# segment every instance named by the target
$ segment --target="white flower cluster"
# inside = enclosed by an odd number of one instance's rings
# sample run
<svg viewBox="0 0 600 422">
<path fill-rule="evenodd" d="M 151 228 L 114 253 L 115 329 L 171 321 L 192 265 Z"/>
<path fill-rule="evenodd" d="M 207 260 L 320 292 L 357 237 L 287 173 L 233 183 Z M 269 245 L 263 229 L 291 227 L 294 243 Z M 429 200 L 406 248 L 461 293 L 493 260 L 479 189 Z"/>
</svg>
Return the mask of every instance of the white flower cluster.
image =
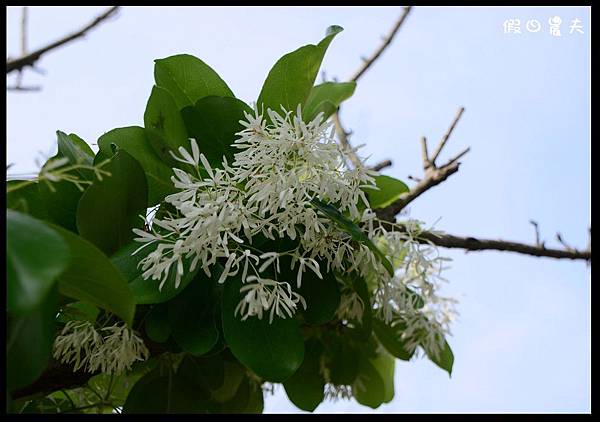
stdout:
<svg viewBox="0 0 600 422">
<path fill-rule="evenodd" d="M 142 339 L 136 335 L 134 331 L 128 328 L 124 323 L 105 327 L 97 330 L 90 321 L 69 321 L 55 340 L 53 347 L 53 354 L 54 358 L 65 364 L 73 364 L 75 372 L 81 368 L 88 372 L 95 372 L 99 370 L 103 373 L 112 374 L 119 374 L 128 369 L 137 361 L 144 361 L 149 357 L 149 353 Z"/>
<path fill-rule="evenodd" d="M 175 168 L 172 180 L 178 192 L 166 197 L 165 201 L 177 210 L 176 214 L 154 219 L 151 233 L 136 229 L 137 241 L 144 243 L 137 251 L 157 242 L 157 248 L 140 261 L 144 279 L 160 280 L 160 290 L 174 267 L 177 288 L 185 272 L 200 267 L 210 276 L 212 266 L 220 260 L 225 261 L 219 284 L 238 274 L 244 284 L 241 289 L 242 298 L 235 310 L 243 319 L 268 313 L 270 321 L 275 317 L 291 317 L 300 305 L 306 308 L 305 299 L 292 289 L 291 283 L 301 286 L 303 273 L 307 268 L 321 278 L 321 271 L 357 272 L 371 283 L 372 303 L 364 303 L 352 288 L 342 289 L 342 300 L 336 316 L 341 319 L 359 319 L 366 307 L 376 307 L 379 317 L 387 322 L 400 318 L 411 326 L 412 340 L 423 343 L 423 329 L 436 339 L 448 332 L 448 324 L 452 317 L 447 301 L 436 294 L 441 258 L 429 256 L 437 249 L 419 243 L 414 237 L 417 230 L 409 224 L 385 229 L 377 220 L 363 189 L 375 187 L 374 174 L 363 166 L 347 167 L 345 153 L 335 141 L 331 123 L 322 121 L 322 114 L 306 124 L 301 118 L 302 112 L 299 106 L 295 114 L 284 110 L 282 115 L 268 109 L 268 120 L 258 113 L 247 114 L 234 145 L 239 150 L 230 164 L 224 156 L 220 168 L 214 168 L 200 151 L 196 139 L 190 139 L 191 151 L 179 147 L 179 154 L 173 156 L 196 174 Z M 361 226 L 371 240 L 379 246 L 396 269 L 394 276 L 388 273 L 373 251 L 337 227 L 311 204 L 314 199 L 331 204 Z M 297 242 L 297 246 L 284 252 L 263 251 L 252 243 L 257 235 L 273 240 L 286 237 Z M 290 258 L 291 270 L 296 270 L 295 279 L 281 279 L 280 260 L 284 255 Z M 438 342 L 431 340 L 430 348 L 438 351 Z"/>
<path fill-rule="evenodd" d="M 290 281 L 301 287 L 303 272 L 309 269 L 322 278 L 317 258 L 331 269 L 345 270 L 365 259 L 373 259 L 368 248 L 353 244 L 349 236 L 337 229 L 310 204 L 313 199 L 335 203 L 342 212 L 347 211 L 352 218 L 359 220 L 362 216 L 359 205 L 369 206 L 363 187 L 374 185 L 373 173 L 361 167 L 354 169 L 347 168 L 342 150 L 335 141 L 331 123 L 322 122 L 322 114 L 307 124 L 301 118 L 301 108 L 294 114 L 285 111 L 283 116 L 269 110 L 270 125 L 257 111 L 254 115 L 246 114 L 247 121 L 241 121 L 245 128 L 233 145 L 240 150 L 230 165 L 224 156 L 221 168 L 213 168 L 204 155 L 200 153 L 196 140 L 191 138 L 191 153 L 180 147 L 175 159 L 195 168 L 196 176 L 175 167 L 172 181 L 180 191 L 165 198 L 166 202 L 178 209 L 179 215 L 153 221 L 152 233 L 136 229 L 137 241 L 145 243 L 140 249 L 158 241 L 158 247 L 140 262 L 144 277 L 160 280 L 159 290 L 164 286 L 172 266 L 176 266 L 175 283 L 177 288 L 185 271 L 192 271 L 199 265 L 209 276 L 211 267 L 221 258 L 226 260 L 218 283 L 223 283 L 227 278 L 241 273 L 244 297 L 236 309 L 244 318 L 255 315 L 261 318 L 264 311 L 270 310 L 270 321 L 276 315 L 283 318 L 291 316 L 299 305 L 306 307 L 304 299 L 292 290 Z M 295 249 L 283 252 L 261 251 L 251 245 L 252 240 L 257 234 L 272 240 L 287 237 L 300 243 Z M 290 256 L 292 269 L 298 268 L 295 280 L 274 280 L 279 272 L 279 257 Z M 184 268 L 184 259 L 191 259 L 189 269 Z M 274 278 L 264 271 L 273 266 Z"/>
</svg>

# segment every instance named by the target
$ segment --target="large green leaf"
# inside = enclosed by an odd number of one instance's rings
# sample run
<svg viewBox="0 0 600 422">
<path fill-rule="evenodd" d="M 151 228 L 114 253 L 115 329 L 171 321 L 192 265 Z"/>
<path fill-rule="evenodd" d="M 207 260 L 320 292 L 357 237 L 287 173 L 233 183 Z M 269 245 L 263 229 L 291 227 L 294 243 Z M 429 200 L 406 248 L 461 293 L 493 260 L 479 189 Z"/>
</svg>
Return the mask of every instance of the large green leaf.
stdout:
<svg viewBox="0 0 600 422">
<path fill-rule="evenodd" d="M 75 134 L 70 134 L 68 135 L 61 131 L 57 131 L 58 155 L 66 157 L 72 165 L 80 164 L 88 166 L 93 164 L 94 153 L 90 147 L 85 141 Z M 77 169 L 78 173 L 84 178 L 89 178 L 90 175 L 89 170 Z"/>
<path fill-rule="evenodd" d="M 278 60 L 270 71 L 264 83 L 257 101 L 257 105 L 260 110 L 266 112 L 268 108 L 280 113 L 282 105 L 288 111 L 295 112 L 299 104 L 303 106 L 309 96 L 325 53 L 330 43 L 337 34 L 343 30 L 340 26 L 332 26 L 327 29 L 326 37 L 317 45 L 307 45 L 285 55 Z"/>
<path fill-rule="evenodd" d="M 181 54 L 155 60 L 154 76 L 157 85 L 167 90 L 172 96 L 180 110 L 187 105 L 193 105 L 198 100 L 209 95 L 213 95 L 227 97 L 235 97 L 227 85 L 212 68 L 196 57 L 186 54 Z"/>
<path fill-rule="evenodd" d="M 370 362 L 377 371 L 383 382 L 384 390 L 383 403 L 388 403 L 394 398 L 394 380 L 395 358 L 384 351 L 380 351 L 375 358 L 370 359 Z"/>
<path fill-rule="evenodd" d="M 400 180 L 384 175 L 379 175 L 375 177 L 376 186 L 380 189 L 379 190 L 371 189 L 365 189 L 371 208 L 374 209 L 385 208 L 400 198 L 402 194 L 409 191 L 409 187 Z"/>
<path fill-rule="evenodd" d="M 148 206 L 152 206 L 162 201 L 164 197 L 176 191 L 171 180 L 172 170 L 168 165 L 163 162 L 153 149 L 143 128 L 135 126 L 114 129 L 101 136 L 98 140 L 98 145 L 100 149 L 97 157 L 101 155 L 100 159 L 109 158 L 114 155 L 113 146 L 126 151 L 140 164 L 143 169 L 146 176 L 148 187 Z"/>
<path fill-rule="evenodd" d="M 372 363 L 371 361 L 364 356 L 359 359 L 359 371 L 358 376 L 352 387 L 352 391 L 357 402 L 363 405 L 373 408 L 373 409 L 378 407 L 385 402 L 386 396 L 386 386 L 379 372 Z"/>
<path fill-rule="evenodd" d="M 172 333 L 171 326 L 168 319 L 168 306 L 165 304 L 159 304 L 154 306 L 145 319 L 145 323 L 144 327 L 147 335 L 152 341 L 159 343 L 163 343 L 167 341 Z"/>
<path fill-rule="evenodd" d="M 323 324 L 330 321 L 334 316 L 340 302 L 340 292 L 337 280 L 333 272 L 326 272 L 323 267 L 321 271 L 324 278 L 320 278 L 312 271 L 307 271 L 303 274 L 301 287 L 297 290 L 304 298 L 307 304 L 307 308 L 303 312 L 306 322 L 310 324 Z"/>
<path fill-rule="evenodd" d="M 12 180 L 7 182 L 7 193 L 6 199 L 7 203 L 7 208 L 30 215 L 33 217 L 40 219 L 47 219 L 47 212 L 39 194 L 39 182 L 32 182 L 28 180 Z M 19 186 L 19 184 L 23 186 L 9 192 L 8 189 Z"/>
<path fill-rule="evenodd" d="M 392 326 L 374 317 L 373 322 L 373 326 L 376 337 L 388 352 L 395 357 L 406 361 L 410 360 L 414 353 L 415 349 L 410 350 L 406 347 L 405 343 L 401 338 L 402 332 L 406 326 L 402 324 L 397 324 Z"/>
<path fill-rule="evenodd" d="M 314 206 L 333 222 L 343 231 L 351 235 L 352 239 L 366 245 L 380 261 L 391 276 L 394 276 L 394 268 L 386 257 L 360 228 L 353 222 L 346 217 L 338 210 L 333 206 L 315 198 L 311 202 Z"/>
<path fill-rule="evenodd" d="M 8 209 L 7 214 L 6 260 L 7 266 L 7 303 L 8 311 L 14 313 L 25 313 L 32 310 L 41 303 L 54 284 L 57 278 L 67 267 L 71 258 L 69 248 L 60 235 L 40 221 L 27 215 Z"/>
<path fill-rule="evenodd" d="M 452 351 L 447 341 L 444 341 L 444 347 L 438 356 L 426 349 L 422 343 L 422 346 L 430 360 L 438 366 L 448 372 L 451 377 L 454 360 L 454 356 Z"/>
<path fill-rule="evenodd" d="M 147 184 L 143 169 L 135 159 L 125 151 L 121 150 L 116 153 L 108 164 L 104 166 L 105 171 L 110 172 L 111 176 L 104 176 L 102 180 L 97 180 L 85 191 L 80 200 L 77 210 L 77 228 L 81 236 L 93 243 L 107 255 L 110 255 L 133 239 L 134 235 L 131 228 L 143 226 L 143 221 L 140 215 L 146 215 L 147 195 Z"/>
<path fill-rule="evenodd" d="M 323 350 L 323 344 L 314 337 L 306 342 L 306 347 L 305 356 L 302 364 L 294 374 L 283 383 L 288 398 L 300 409 L 312 412 L 324 399 L 324 391 L 325 381 L 320 371 L 320 361 Z"/>
<path fill-rule="evenodd" d="M 207 413 L 208 409 L 206 399 L 201 390 L 195 389 L 194 384 L 190 384 L 188 378 L 172 373 L 161 374 L 160 370 L 154 370 L 138 380 L 131 390 L 123 407 L 123 413 Z"/>
<path fill-rule="evenodd" d="M 357 350 L 348 340 L 346 336 L 341 336 L 336 333 L 332 333 L 326 336 L 326 341 L 325 346 L 329 360 L 330 380 L 335 385 L 351 385 L 355 380 L 358 374 L 358 364 L 359 356 Z"/>
<path fill-rule="evenodd" d="M 244 112 L 252 113 L 252 109 L 242 101 L 231 97 L 208 96 L 198 100 L 194 106 L 185 107 L 181 112 L 187 128 L 189 135 L 197 140 L 200 150 L 214 167 L 220 167 L 224 156 L 231 162 L 235 152 L 240 151 L 231 147 L 236 137 L 236 133 L 245 128 L 238 122 L 245 119 Z M 185 146 L 189 150 L 189 145 Z"/>
<path fill-rule="evenodd" d="M 223 293 L 222 320 L 225 339 L 234 356 L 258 375 L 268 381 L 281 382 L 290 377 L 300 366 L 304 357 L 304 344 L 298 321 L 294 318 L 284 318 L 275 317 L 270 324 L 268 315 L 259 320 L 255 315 L 242 321 L 239 315 L 234 316 L 234 310 L 244 295 L 239 292 L 242 285 L 240 277 L 231 277 L 226 281 Z"/>
<path fill-rule="evenodd" d="M 138 266 L 139 261 L 157 248 L 155 244 L 147 246 L 135 255 L 131 254 L 143 244 L 133 241 L 119 249 L 115 254 L 111 256 L 111 260 L 123 276 L 128 282 L 137 304 L 153 304 L 166 302 L 181 293 L 185 288 L 194 278 L 199 271 L 198 267 L 192 271 L 187 270 L 182 277 L 178 288 L 175 287 L 176 266 L 174 264 L 170 269 L 168 277 L 161 290 L 159 290 L 160 281 L 151 279 L 144 279 L 142 274 L 143 272 Z M 184 268 L 189 268 L 191 259 L 184 259 Z"/>
<path fill-rule="evenodd" d="M 18 316 L 8 314 L 7 323 L 6 351 L 7 355 L 6 369 L 7 373 L 7 391 L 12 391 L 30 384 L 39 377 L 46 367 L 50 359 L 55 332 L 55 316 L 57 312 L 57 295 L 55 285 L 45 296 L 40 305 L 27 314 Z"/>
<path fill-rule="evenodd" d="M 345 82 L 341 83 L 331 82 L 326 82 L 313 87 L 307 100 L 303 112 L 303 117 L 305 121 L 310 121 L 314 119 L 318 113 L 323 112 L 323 120 L 325 120 L 335 112 L 341 103 L 352 96 L 356 87 L 356 82 Z"/>
<path fill-rule="evenodd" d="M 76 217 L 76 213 L 78 204 L 83 192 L 77 188 L 76 184 L 66 181 L 53 182 L 45 181 L 41 181 L 38 186 L 39 193 L 39 197 L 46 211 L 46 219 L 51 222 L 61 226 L 77 234 Z M 74 170 L 68 172 L 78 177 Z"/>
<path fill-rule="evenodd" d="M 214 281 L 207 277 L 201 271 L 196 278 L 186 287 L 184 292 L 171 301 L 168 308 L 169 320 L 171 326 L 173 339 L 187 352 L 197 355 L 205 354 L 218 342 L 219 333 L 215 325 L 214 315 L 214 308 L 216 295 L 214 291 Z"/>
<path fill-rule="evenodd" d="M 176 162 L 171 155 L 171 152 L 176 153 L 179 147 L 189 148 L 188 134 L 178 107 L 170 93 L 167 90 L 160 87 L 154 86 L 147 104 L 144 115 L 144 124 L 148 141 L 155 152 L 171 168 Z"/>
<path fill-rule="evenodd" d="M 362 301 L 363 305 L 363 311 L 362 318 L 360 322 L 360 330 L 362 337 L 367 339 L 371 337 L 373 316 L 372 318 L 371 297 L 364 279 L 359 275 L 354 272 L 351 276 L 352 286 Z"/>
<path fill-rule="evenodd" d="M 126 281 L 118 270 L 104 254 L 95 246 L 81 237 L 59 226 L 48 224 L 51 228 L 57 231 L 69 247 L 71 256 L 70 266 L 57 278 L 60 291 L 63 295 L 79 300 L 86 301 L 115 314 L 131 326 L 135 311 L 135 304 L 133 295 Z"/>
</svg>

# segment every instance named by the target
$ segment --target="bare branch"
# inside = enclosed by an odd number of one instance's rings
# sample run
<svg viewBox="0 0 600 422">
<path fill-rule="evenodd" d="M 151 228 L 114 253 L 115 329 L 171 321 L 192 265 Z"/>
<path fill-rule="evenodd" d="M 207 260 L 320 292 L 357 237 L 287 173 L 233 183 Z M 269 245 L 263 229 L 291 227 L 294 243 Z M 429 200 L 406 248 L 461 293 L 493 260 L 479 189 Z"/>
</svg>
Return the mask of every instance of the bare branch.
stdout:
<svg viewBox="0 0 600 422">
<path fill-rule="evenodd" d="M 12 86 L 7 86 L 6 90 L 11 91 L 32 92 L 40 91 L 42 87 L 38 86 L 23 86 L 16 84 L 18 85 Z"/>
<path fill-rule="evenodd" d="M 360 166 L 361 164 L 360 160 L 353 149 L 350 143 L 348 138 L 351 133 L 346 131 L 343 126 L 340 119 L 339 112 L 339 107 L 332 116 L 334 121 L 337 136 L 340 144 L 342 148 L 347 154 L 350 160 L 355 167 Z"/>
<path fill-rule="evenodd" d="M 388 159 L 378 163 L 372 166 L 370 169 L 376 171 L 380 171 L 385 168 L 392 166 L 392 161 Z"/>
<path fill-rule="evenodd" d="M 534 243 L 538 246 L 544 247 L 544 242 L 541 242 L 541 240 L 539 230 L 539 226 L 537 222 L 533 220 L 530 220 L 530 223 L 534 226 L 535 230 L 535 235 L 536 243 Z"/>
<path fill-rule="evenodd" d="M 355 73 L 350 80 L 353 81 L 357 81 L 373 64 L 390 44 L 403 23 L 410 12 L 412 8 L 411 6 L 405 6 L 402 15 L 398 19 L 387 36 L 384 37 L 382 45 L 368 58 L 363 58 L 363 64 Z"/>
<path fill-rule="evenodd" d="M 15 59 L 7 60 L 7 74 L 13 71 L 22 69 L 28 66 L 33 66 L 37 60 L 39 60 L 42 55 L 76 39 L 82 37 L 90 30 L 108 18 L 116 12 L 119 6 L 113 6 L 97 17 L 90 23 L 81 29 L 31 53 Z"/>
<path fill-rule="evenodd" d="M 379 217 L 385 220 L 390 220 L 412 201 L 428 190 L 444 181 L 451 175 L 457 172 L 460 164 L 459 160 L 471 150 L 467 148 L 458 154 L 443 165 L 438 167 L 435 162 L 440 153 L 443 149 L 465 109 L 461 107 L 449 128 L 442 138 L 432 158 L 428 155 L 427 138 L 421 137 L 422 156 L 424 175 L 422 179 L 410 176 L 410 179 L 419 182 L 409 190 L 411 191 L 405 193 L 395 202 L 386 208 L 378 211 Z"/>
<path fill-rule="evenodd" d="M 488 250 L 507 251 L 539 257 L 546 257 L 562 259 L 584 260 L 591 261 L 591 249 L 582 251 L 571 248 L 565 250 L 546 248 L 542 245 L 530 245 L 516 242 L 501 240 L 479 239 L 471 237 L 461 237 L 448 234 L 441 234 L 424 231 L 419 236 L 425 241 L 429 241 L 438 246 L 449 248 L 459 248 L 468 251 L 479 251 Z"/>
<path fill-rule="evenodd" d="M 435 165 L 436 160 L 443 149 L 446 143 L 453 131 L 456 125 L 460 119 L 465 109 L 462 106 L 457 113 L 448 130 L 444 135 L 441 140 L 436 150 L 430 160 Z"/>
</svg>

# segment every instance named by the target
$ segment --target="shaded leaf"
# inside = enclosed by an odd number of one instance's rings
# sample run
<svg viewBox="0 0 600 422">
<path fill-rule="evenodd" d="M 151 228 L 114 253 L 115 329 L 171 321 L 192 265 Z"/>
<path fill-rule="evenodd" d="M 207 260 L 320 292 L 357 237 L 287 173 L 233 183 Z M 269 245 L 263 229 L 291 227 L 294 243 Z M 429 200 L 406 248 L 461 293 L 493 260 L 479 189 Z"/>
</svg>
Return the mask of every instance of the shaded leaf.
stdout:
<svg viewBox="0 0 600 422">
<path fill-rule="evenodd" d="M 104 166 L 105 171 L 110 172 L 110 176 L 104 176 L 102 180 L 96 180 L 84 193 L 79 201 L 77 212 L 77 229 L 82 237 L 92 242 L 107 255 L 110 255 L 134 238 L 133 227 L 140 228 L 144 225 L 140 215 L 146 215 L 147 195 L 147 183 L 142 167 L 132 156 L 122 149 L 116 153 L 108 164 Z"/>
<path fill-rule="evenodd" d="M 267 315 L 260 319 L 254 316 L 242 321 L 239 315 L 234 316 L 234 310 L 243 296 L 239 291 L 242 285 L 240 277 L 235 277 L 227 279 L 223 293 L 222 319 L 224 336 L 234 356 L 243 364 L 247 366 L 259 376 L 269 381 L 278 382 L 284 381 L 294 373 L 301 364 L 304 356 L 304 344 L 298 321 L 292 317 L 284 319 L 277 317 L 270 323 Z"/>
<path fill-rule="evenodd" d="M 104 134 L 98 139 L 98 143 L 100 150 L 96 158 L 100 160 L 112 157 L 117 148 L 124 150 L 134 158 L 141 166 L 146 176 L 148 188 L 148 206 L 152 206 L 162 201 L 164 197 L 176 191 L 171 180 L 173 172 L 171 167 L 164 163 L 154 150 L 143 128 L 135 126 L 114 129 Z"/>
<path fill-rule="evenodd" d="M 234 95 L 226 84 L 212 68 L 196 57 L 186 54 L 181 54 L 155 60 L 154 75 L 156 83 L 159 87 L 163 88 L 169 92 L 175 101 L 179 109 L 181 109 L 186 106 L 195 104 L 199 99 L 211 95 L 226 97 L 233 97 Z"/>
<path fill-rule="evenodd" d="M 283 383 L 288 398 L 300 409 L 312 412 L 324 399 L 324 392 L 325 380 L 320 371 L 320 361 L 323 348 L 321 342 L 314 338 L 306 342 L 305 354 L 304 359 L 301 365 L 295 373 Z"/>
<path fill-rule="evenodd" d="M 57 231 L 69 247 L 71 256 L 70 266 L 58 277 L 58 283 L 61 294 L 79 300 L 89 302 L 101 308 L 114 313 L 131 326 L 135 310 L 135 304 L 133 295 L 126 281 L 117 269 L 105 255 L 96 247 L 81 237 L 76 235 L 65 229 L 49 223 L 51 228 Z"/>
<path fill-rule="evenodd" d="M 68 267 L 71 257 L 69 248 L 60 235 L 40 221 L 25 214 L 8 209 L 6 222 L 7 232 L 6 244 L 7 284 L 7 308 L 10 313 L 23 313 L 30 312 L 40 304 L 51 289 L 59 275 Z"/>
<path fill-rule="evenodd" d="M 236 138 L 236 133 L 245 128 L 238 122 L 245 119 L 244 112 L 252 113 L 252 109 L 242 101 L 231 97 L 225 97 L 207 96 L 197 101 L 195 105 L 186 107 L 181 112 L 190 136 L 196 139 L 200 150 L 206 157 L 212 166 L 221 168 L 223 156 L 227 157 L 228 162 L 232 162 L 234 153 L 240 151 L 231 146 Z M 188 142 L 186 149 L 190 150 Z"/>
<path fill-rule="evenodd" d="M 373 327 L 377 338 L 388 352 L 395 357 L 406 361 L 410 360 L 416 349 L 408 350 L 404 341 L 400 338 L 405 328 L 405 324 L 397 324 L 392 327 L 392 326 L 376 318 L 373 321 Z"/>
<path fill-rule="evenodd" d="M 356 87 L 356 82 L 346 82 L 342 83 L 332 82 L 326 82 L 313 87 L 307 100 L 303 112 L 303 120 L 308 121 L 313 120 L 319 112 L 324 112 L 323 121 L 332 115 L 337 109 L 341 103 L 352 96 Z"/>
</svg>

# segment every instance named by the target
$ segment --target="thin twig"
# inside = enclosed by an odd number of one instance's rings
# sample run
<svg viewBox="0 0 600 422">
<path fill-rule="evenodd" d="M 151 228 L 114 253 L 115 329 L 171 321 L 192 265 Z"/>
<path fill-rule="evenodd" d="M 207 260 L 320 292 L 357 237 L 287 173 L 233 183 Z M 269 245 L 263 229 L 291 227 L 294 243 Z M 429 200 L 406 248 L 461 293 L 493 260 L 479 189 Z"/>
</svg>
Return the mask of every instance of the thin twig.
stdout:
<svg viewBox="0 0 600 422">
<path fill-rule="evenodd" d="M 402 13 L 388 34 L 383 38 L 383 42 L 374 52 L 369 58 L 364 58 L 362 65 L 349 80 L 356 82 L 375 62 L 390 44 L 401 27 L 412 8 L 411 6 L 405 6 Z M 343 126 L 340 120 L 340 109 L 339 107 L 333 115 L 336 128 L 336 132 L 340 144 L 347 152 L 353 165 L 356 166 L 360 165 L 360 160 L 352 148 L 348 138 L 349 133 Z"/>
<path fill-rule="evenodd" d="M 414 239 L 423 244 L 431 243 L 440 247 L 462 249 L 466 251 L 478 251 L 491 250 L 513 252 L 532 256 L 553 258 L 591 261 L 591 248 L 584 250 L 578 250 L 574 248 L 564 249 L 559 249 L 547 248 L 541 245 L 533 245 L 517 242 L 503 240 L 483 239 L 476 238 L 469 236 L 464 237 L 440 232 L 423 230 Z M 402 225 L 395 225 L 392 230 L 399 231 L 404 230 Z M 383 225 L 391 230 L 393 226 L 387 225 L 384 221 Z M 394 222 L 395 218 L 385 221 Z"/>
<path fill-rule="evenodd" d="M 43 47 L 21 57 L 15 59 L 7 60 L 7 74 L 13 71 L 22 69 L 27 66 L 33 66 L 37 60 L 39 60 L 42 55 L 78 38 L 82 37 L 90 30 L 108 18 L 116 12 L 119 6 L 113 6 L 97 17 L 90 23 L 81 29 Z"/>
<path fill-rule="evenodd" d="M 365 58 L 363 64 L 355 73 L 350 79 L 352 81 L 357 81 L 373 64 L 380 56 L 390 44 L 399 30 L 412 8 L 412 6 L 405 6 L 402 15 L 399 17 L 389 33 L 383 39 L 384 42 L 375 51 L 369 58 Z"/>
<path fill-rule="evenodd" d="M 544 247 L 540 237 L 539 226 L 537 222 L 533 220 L 530 220 L 530 225 L 531 223 L 534 227 L 535 231 L 535 240 L 536 240 L 535 244 L 538 246 Z"/>
<path fill-rule="evenodd" d="M 459 160 L 471 150 L 467 148 L 452 158 L 442 166 L 437 166 L 435 161 L 447 143 L 448 140 L 465 109 L 461 107 L 452 122 L 449 128 L 440 141 L 433 156 L 429 156 L 426 137 L 421 137 L 421 143 L 424 177 L 421 179 L 410 176 L 409 178 L 418 182 L 409 191 L 401 195 L 399 199 L 386 208 L 377 211 L 380 218 L 389 221 L 411 202 L 428 190 L 444 181 L 451 175 L 458 171 L 460 164 Z"/>
<path fill-rule="evenodd" d="M 436 160 L 443 149 L 447 141 L 451 135 L 462 115 L 465 110 L 462 106 L 458 111 L 456 115 L 449 128 L 442 138 L 439 144 L 430 161 L 435 165 Z"/>
<path fill-rule="evenodd" d="M 392 161 L 388 159 L 380 162 L 370 167 L 371 170 L 376 171 L 380 171 L 385 168 L 392 166 Z"/>
</svg>

